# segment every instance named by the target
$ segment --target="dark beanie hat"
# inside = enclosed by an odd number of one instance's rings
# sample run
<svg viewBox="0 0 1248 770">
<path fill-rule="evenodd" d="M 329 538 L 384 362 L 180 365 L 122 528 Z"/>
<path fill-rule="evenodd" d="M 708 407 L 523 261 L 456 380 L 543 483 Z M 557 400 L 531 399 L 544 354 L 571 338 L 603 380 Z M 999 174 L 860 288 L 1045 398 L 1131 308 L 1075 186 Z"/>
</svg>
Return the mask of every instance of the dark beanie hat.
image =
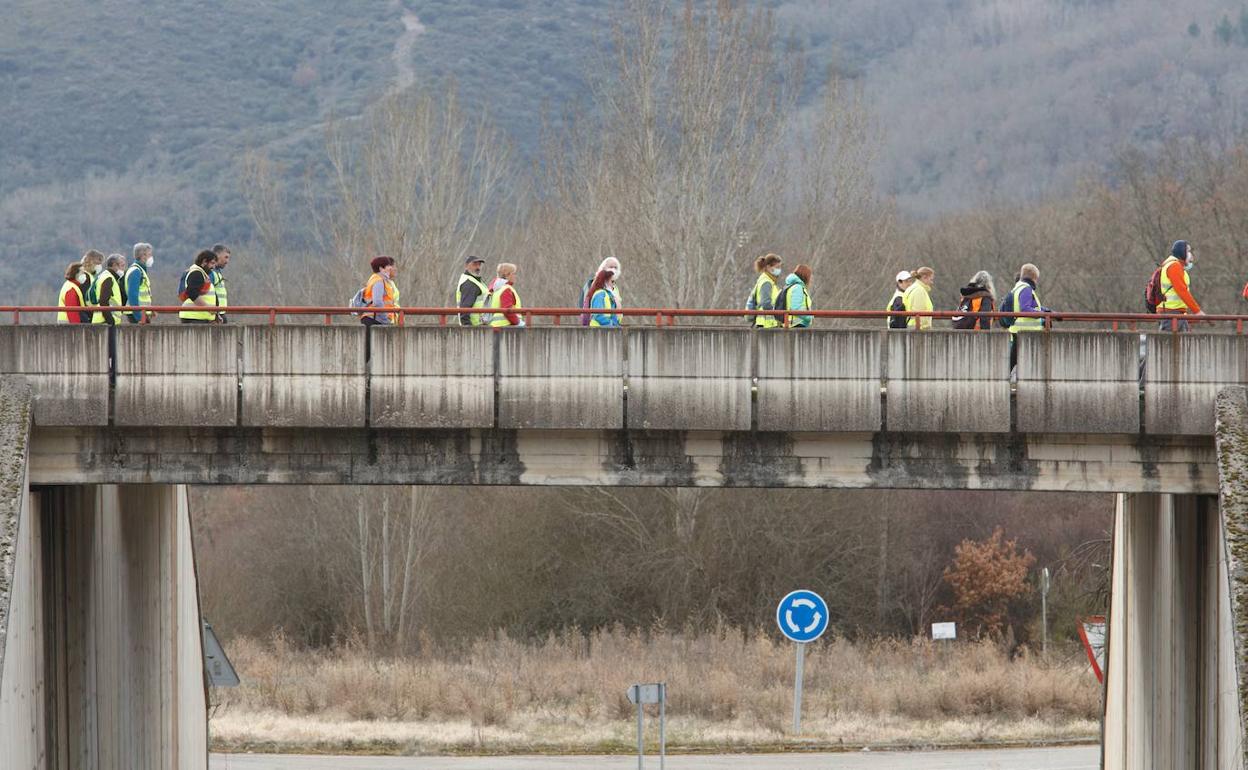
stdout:
<svg viewBox="0 0 1248 770">
<path fill-rule="evenodd" d="M 1178 240 L 1173 245 L 1171 253 L 1172 256 L 1181 260 L 1187 259 L 1188 242 L 1184 240 Z"/>
</svg>

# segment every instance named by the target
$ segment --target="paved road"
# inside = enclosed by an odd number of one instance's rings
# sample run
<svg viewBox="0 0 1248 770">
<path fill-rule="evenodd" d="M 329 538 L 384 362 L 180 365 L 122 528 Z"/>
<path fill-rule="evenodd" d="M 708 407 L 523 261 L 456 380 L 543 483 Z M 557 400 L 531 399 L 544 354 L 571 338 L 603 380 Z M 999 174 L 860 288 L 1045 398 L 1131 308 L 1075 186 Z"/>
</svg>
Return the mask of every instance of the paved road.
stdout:
<svg viewBox="0 0 1248 770">
<path fill-rule="evenodd" d="M 1044 749 L 1021 749 L 900 753 L 888 752 L 866 752 L 825 754 L 721 755 L 668 757 L 667 766 L 671 770 L 1096 770 L 1099 766 L 1099 746 L 1081 746 Z M 217 754 L 212 756 L 209 770 L 634 770 L 637 766 L 636 757 L 613 756 L 448 758 L 444 757 L 314 757 L 308 756 Z M 646 768 L 658 768 L 658 757 L 647 757 Z"/>
</svg>

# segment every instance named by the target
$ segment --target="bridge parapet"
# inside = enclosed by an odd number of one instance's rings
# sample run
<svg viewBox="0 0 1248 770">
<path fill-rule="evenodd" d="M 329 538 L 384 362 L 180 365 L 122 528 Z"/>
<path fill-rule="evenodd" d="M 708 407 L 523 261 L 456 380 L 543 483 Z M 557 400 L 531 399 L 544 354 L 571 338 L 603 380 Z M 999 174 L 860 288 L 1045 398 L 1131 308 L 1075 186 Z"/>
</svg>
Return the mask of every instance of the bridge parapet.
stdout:
<svg viewBox="0 0 1248 770">
<path fill-rule="evenodd" d="M 1017 392 L 1008 379 L 1008 334 L 941 330 L 919 334 L 868 330 L 751 331 L 743 328 L 635 328 L 592 330 L 573 327 L 493 330 L 414 326 L 371 330 L 355 326 L 170 326 L 146 327 L 0 326 L 0 373 L 26 376 L 35 396 L 35 423 L 42 426 L 134 426 L 610 430 L 825 432 L 1212 435 L 1212 398 L 1222 386 L 1243 384 L 1248 374 L 1248 338 L 1230 335 L 1152 333 L 1143 381 L 1139 380 L 1139 336 L 1133 333 L 1063 332 L 1020 334 Z M 110 334 L 115 337 L 115 363 L 110 360 Z"/>
</svg>

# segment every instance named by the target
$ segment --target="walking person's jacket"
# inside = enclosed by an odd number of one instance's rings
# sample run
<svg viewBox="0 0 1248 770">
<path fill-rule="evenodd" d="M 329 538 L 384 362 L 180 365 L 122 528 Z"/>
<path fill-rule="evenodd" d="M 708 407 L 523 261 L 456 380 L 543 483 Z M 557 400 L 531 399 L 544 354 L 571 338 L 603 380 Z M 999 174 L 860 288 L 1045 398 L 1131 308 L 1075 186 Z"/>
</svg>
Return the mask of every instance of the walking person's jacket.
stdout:
<svg viewBox="0 0 1248 770">
<path fill-rule="evenodd" d="M 795 273 L 790 273 L 786 278 L 785 287 L 779 296 L 783 298 L 782 309 L 793 311 L 811 311 L 812 303 L 808 288 L 803 280 Z M 789 328 L 805 328 L 810 327 L 813 321 L 813 315 L 788 315 L 784 325 Z"/>
<path fill-rule="evenodd" d="M 1034 282 L 1027 278 L 1022 278 L 1016 283 L 1011 292 L 1011 304 L 1009 312 L 1051 312 L 1048 308 L 1043 307 L 1040 303 Z M 1045 319 L 1034 317 L 1018 317 L 1011 319 L 1004 319 L 1010 321 L 1009 327 L 1011 334 L 1023 331 L 1036 331 L 1045 329 Z"/>
<path fill-rule="evenodd" d="M 150 283 L 149 277 L 145 267 L 138 262 L 133 262 L 127 269 L 124 275 L 127 305 L 151 306 L 152 302 Z M 142 323 L 144 311 L 131 311 L 126 313 L 128 320 L 132 323 Z"/>
<path fill-rule="evenodd" d="M 775 301 L 780 290 L 776 281 L 768 273 L 764 272 L 759 274 L 750 297 L 750 302 L 747 302 L 747 309 L 770 311 L 775 309 Z M 752 316 L 752 325 L 757 328 L 774 328 L 780 325 L 780 319 L 770 314 Z"/>
<path fill-rule="evenodd" d="M 898 287 L 894 292 L 888 304 L 885 309 L 891 311 L 904 311 L 906 308 L 904 298 L 904 292 Z M 903 316 L 889 316 L 886 320 L 888 329 L 905 329 L 907 326 L 907 317 Z"/>
<path fill-rule="evenodd" d="M 995 306 L 994 298 L 984 285 L 976 283 L 969 283 L 960 289 L 961 300 L 957 311 L 966 314 L 952 318 L 952 326 L 957 329 L 971 329 L 988 330 L 991 326 L 991 320 L 979 314 L 993 311 Z"/>
<path fill-rule="evenodd" d="M 97 305 L 102 306 L 112 306 L 121 307 L 127 304 L 123 286 L 121 285 L 120 278 L 105 268 L 95 282 L 97 297 Z M 117 325 L 121 323 L 124 314 L 118 311 L 96 311 L 93 315 L 92 324 Z"/>
<path fill-rule="evenodd" d="M 933 306 L 930 297 L 930 291 L 927 285 L 921 280 L 916 279 L 903 295 L 904 309 L 908 311 L 933 311 Z M 927 330 L 933 325 L 931 316 L 919 317 L 911 316 L 906 318 L 906 325 L 908 329 Z"/>
<path fill-rule="evenodd" d="M 1161 270 L 1161 288 L 1164 299 L 1158 309 L 1164 313 L 1189 313 L 1193 314 L 1201 312 L 1201 308 L 1190 291 L 1190 275 L 1185 266 L 1184 261 L 1172 255 L 1163 262 Z"/>
<path fill-rule="evenodd" d="M 500 278 L 496 278 L 491 285 L 491 293 L 489 299 L 489 307 L 499 312 L 494 312 L 491 316 L 490 324 L 492 327 L 523 326 L 524 324 L 518 313 L 513 312 L 522 308 L 522 303 L 514 285 Z"/>
<path fill-rule="evenodd" d="M 362 292 L 363 299 L 367 306 L 378 308 L 400 308 L 400 293 L 397 285 L 379 272 L 375 272 L 371 275 Z M 378 324 L 385 325 L 395 323 L 394 313 L 373 313 L 361 313 L 362 318 L 368 318 Z"/>
<path fill-rule="evenodd" d="M 484 307 L 488 298 L 489 292 L 484 282 L 477 276 L 466 270 L 460 277 L 456 290 L 456 307 L 480 309 Z M 479 326 L 483 324 L 482 315 L 478 313 L 464 313 L 459 316 L 461 326 Z"/>
<path fill-rule="evenodd" d="M 604 287 L 594 292 L 590 302 L 590 309 L 595 310 L 616 310 L 620 307 L 617 297 L 611 289 Z M 621 316 L 617 314 L 597 312 L 591 314 L 590 327 L 618 327 L 622 325 Z"/>
<path fill-rule="evenodd" d="M 91 314 L 87 312 L 78 312 L 67 309 L 86 306 L 83 290 L 79 283 L 66 278 L 58 296 L 58 306 L 62 308 L 57 317 L 57 324 L 78 324 L 89 323 Z"/>
</svg>

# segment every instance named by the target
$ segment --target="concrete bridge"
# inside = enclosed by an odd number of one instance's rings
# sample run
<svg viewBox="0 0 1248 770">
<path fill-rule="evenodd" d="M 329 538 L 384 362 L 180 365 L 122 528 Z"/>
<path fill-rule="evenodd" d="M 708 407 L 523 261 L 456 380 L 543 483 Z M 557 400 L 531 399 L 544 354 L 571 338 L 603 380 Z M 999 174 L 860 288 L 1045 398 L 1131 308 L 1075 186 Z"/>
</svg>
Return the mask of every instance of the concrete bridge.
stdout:
<svg viewBox="0 0 1248 770">
<path fill-rule="evenodd" d="M 1248 338 L 1230 335 L 1149 335 L 1142 380 L 1138 334 L 1087 332 L 1021 334 L 1017 383 L 1010 383 L 1005 333 L 820 330 L 760 333 L 730 328 L 541 328 L 493 330 L 411 326 L 367 332 L 356 326 L 88 327 L 0 326 L 0 441 L 13 449 L 0 464 L 0 746 L 12 747 L 13 767 L 204 767 L 206 737 L 197 604 L 185 485 L 225 483 L 590 485 L 981 489 L 1115 492 L 1118 498 L 1104 747 L 1106 767 L 1243 767 L 1243 640 L 1248 638 L 1243 542 L 1248 533 L 1243 466 L 1248 454 Z"/>
</svg>

